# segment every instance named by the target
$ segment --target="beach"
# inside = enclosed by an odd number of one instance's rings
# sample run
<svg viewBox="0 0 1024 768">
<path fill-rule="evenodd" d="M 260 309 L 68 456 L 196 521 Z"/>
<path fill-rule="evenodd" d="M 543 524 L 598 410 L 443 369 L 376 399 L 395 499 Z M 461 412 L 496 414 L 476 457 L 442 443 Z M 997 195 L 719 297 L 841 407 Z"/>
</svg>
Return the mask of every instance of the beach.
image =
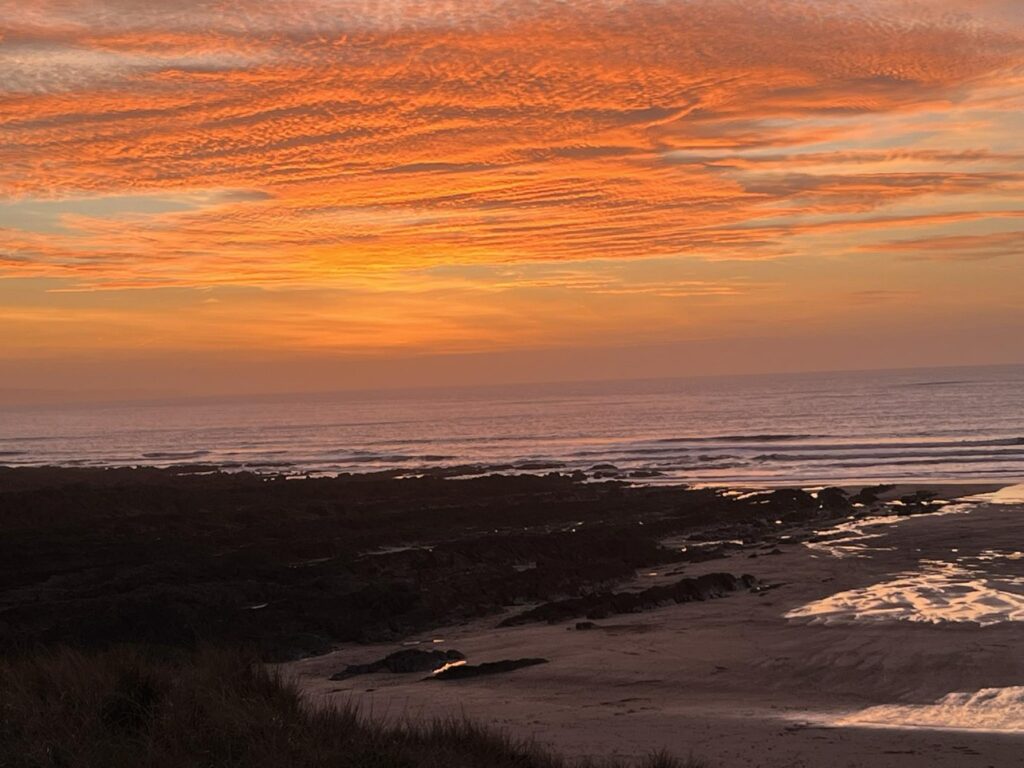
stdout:
<svg viewBox="0 0 1024 768">
<path fill-rule="evenodd" d="M 868 768 L 1018 766 L 1024 728 L 1024 576 L 1022 487 L 987 482 L 796 488 L 697 488 L 588 479 L 554 473 L 451 480 L 442 474 L 400 479 L 386 473 L 313 478 L 176 468 L 42 468 L 0 469 L 0 647 L 12 659 L 28 648 L 74 648 L 89 652 L 129 646 L 180 661 L 211 647 L 241 649 L 296 686 L 311 707 L 350 706 L 378 726 L 465 718 L 572 758 L 631 759 L 663 750 L 721 768 L 839 765 Z"/>
<path fill-rule="evenodd" d="M 1024 564 L 1020 554 L 1024 517 L 1020 488 L 978 497 L 966 486 L 955 493 L 973 498 L 934 514 L 846 525 L 822 540 L 778 546 L 752 542 L 725 558 L 685 566 L 685 575 L 743 569 L 773 588 L 597 621 L 591 630 L 576 630 L 573 622 L 498 628 L 493 618 L 441 629 L 411 639 L 422 647 L 458 648 L 471 663 L 523 657 L 545 657 L 549 663 L 499 676 L 463 681 L 422 680 L 423 675 L 374 675 L 333 682 L 328 677 L 349 663 L 367 661 L 394 650 L 394 644 L 352 646 L 286 666 L 311 698 L 325 704 L 354 703 L 375 717 L 400 719 L 467 716 L 579 756 L 639 755 L 661 748 L 706 759 L 711 765 L 776 767 L 801 765 L 887 766 L 1019 766 L 1024 726 L 1024 625 L 1020 624 L 1024 593 Z M 679 576 L 655 569 L 631 582 L 634 589 Z"/>
</svg>

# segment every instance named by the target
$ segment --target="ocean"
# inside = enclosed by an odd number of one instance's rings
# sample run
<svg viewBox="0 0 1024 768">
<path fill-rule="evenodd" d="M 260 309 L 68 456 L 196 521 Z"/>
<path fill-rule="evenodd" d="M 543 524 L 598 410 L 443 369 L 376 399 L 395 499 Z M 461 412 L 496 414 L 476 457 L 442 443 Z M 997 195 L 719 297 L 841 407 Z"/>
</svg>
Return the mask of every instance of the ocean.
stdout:
<svg viewBox="0 0 1024 768">
<path fill-rule="evenodd" d="M 580 471 L 591 477 L 618 477 L 638 482 L 771 486 L 903 481 L 1024 481 L 1024 366 L 721 377 L 350 393 L 76 406 L 21 407 L 0 409 L 0 464 L 84 466 L 183 465 L 304 475 L 399 469 L 411 475 L 439 467 L 465 467 L 462 473 Z"/>
</svg>

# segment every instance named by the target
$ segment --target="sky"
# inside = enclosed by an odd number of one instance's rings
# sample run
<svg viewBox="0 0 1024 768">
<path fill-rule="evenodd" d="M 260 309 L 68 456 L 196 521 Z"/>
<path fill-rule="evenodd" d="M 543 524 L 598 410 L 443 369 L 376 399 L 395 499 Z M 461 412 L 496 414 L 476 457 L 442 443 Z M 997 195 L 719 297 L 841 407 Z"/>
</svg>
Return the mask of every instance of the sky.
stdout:
<svg viewBox="0 0 1024 768">
<path fill-rule="evenodd" d="M 244 393 L 571 379 L 1024 362 L 1024 5 L 1017 0 L 318 0 L 78 0 L 0 0 L 0 402 L 53 398 Z"/>
</svg>

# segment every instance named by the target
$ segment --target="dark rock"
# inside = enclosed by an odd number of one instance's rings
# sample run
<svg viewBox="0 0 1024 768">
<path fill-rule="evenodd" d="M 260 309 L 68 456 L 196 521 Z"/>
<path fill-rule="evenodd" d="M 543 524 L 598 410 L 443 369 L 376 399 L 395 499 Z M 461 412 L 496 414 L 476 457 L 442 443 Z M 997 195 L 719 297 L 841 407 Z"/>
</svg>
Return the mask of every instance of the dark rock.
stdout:
<svg viewBox="0 0 1024 768">
<path fill-rule="evenodd" d="M 496 662 L 489 662 L 478 665 L 464 665 L 454 666 L 436 674 L 428 679 L 445 680 L 460 680 L 509 672 L 528 667 L 548 663 L 548 659 L 538 658 L 524 658 L 513 660 L 504 660 Z"/>
<path fill-rule="evenodd" d="M 625 485 L 614 479 L 594 483 L 578 471 L 568 475 L 497 475 L 504 465 L 469 465 L 432 471 L 411 468 L 302 480 L 244 471 L 195 474 L 215 467 L 173 469 L 0 468 L 0 653 L 34 644 L 103 647 L 129 642 L 191 649 L 204 642 L 255 646 L 266 661 L 283 661 L 328 651 L 339 643 L 393 642 L 428 630 L 498 614 L 510 605 L 533 605 L 609 591 L 641 570 L 726 556 L 733 544 L 681 549 L 659 544 L 669 538 L 740 539 L 753 545 L 781 532 L 775 520 L 821 519 L 818 501 L 797 490 L 739 498 L 679 485 Z M 593 600 L 574 619 L 591 611 L 628 612 L 674 601 L 670 589 L 644 596 Z"/>
<path fill-rule="evenodd" d="M 659 470 L 647 469 L 637 469 L 639 470 L 634 470 L 628 473 L 628 477 L 640 479 L 647 478 L 662 477 L 665 473 Z"/>
<path fill-rule="evenodd" d="M 343 671 L 332 675 L 330 679 L 334 681 L 346 679 L 357 675 L 384 672 L 403 674 L 417 672 L 430 672 L 442 668 L 447 664 L 456 661 L 464 661 L 465 657 L 461 652 L 454 650 L 434 650 L 426 651 L 415 649 L 405 649 L 391 654 L 370 664 L 350 665 Z"/>
<path fill-rule="evenodd" d="M 916 505 L 933 502 L 937 497 L 937 494 L 928 490 L 919 490 L 913 493 L 900 497 L 900 501 L 905 505 Z"/>
<path fill-rule="evenodd" d="M 566 464 L 556 461 L 534 460 L 526 460 L 513 465 L 514 469 L 535 471 L 542 470 L 552 470 L 564 468 Z"/>
<path fill-rule="evenodd" d="M 591 620 L 606 618 L 613 615 L 638 612 L 662 606 L 717 598 L 738 590 L 752 588 L 758 583 L 755 577 L 748 575 L 738 577 L 725 573 L 713 573 L 694 578 L 684 578 L 673 584 L 656 586 L 637 592 L 598 592 L 581 597 L 555 601 L 543 604 L 523 613 L 508 618 L 500 623 L 500 627 L 514 626 L 536 622 L 558 623 L 581 615 Z"/>
<path fill-rule="evenodd" d="M 833 513 L 838 513 L 851 509 L 851 503 L 845 491 L 836 487 L 828 487 L 818 492 L 817 498 L 821 508 Z"/>
<path fill-rule="evenodd" d="M 945 506 L 946 502 L 937 499 L 935 493 L 927 490 L 921 490 L 902 496 L 899 500 L 900 504 L 895 504 L 889 507 L 889 511 L 900 516 L 907 516 L 933 512 Z"/>
<path fill-rule="evenodd" d="M 819 503 L 811 494 L 801 489 L 781 488 L 772 491 L 762 497 L 762 508 L 774 517 L 790 522 L 797 522 L 812 519 L 818 516 Z"/>
<path fill-rule="evenodd" d="M 881 495 L 893 489 L 894 485 L 878 485 L 874 486 L 866 487 L 850 498 L 850 502 L 863 504 L 869 506 L 878 502 Z"/>
<path fill-rule="evenodd" d="M 582 622 L 577 622 L 575 625 L 575 629 L 578 631 L 585 631 L 597 629 L 598 625 L 591 621 L 584 621 Z"/>
</svg>

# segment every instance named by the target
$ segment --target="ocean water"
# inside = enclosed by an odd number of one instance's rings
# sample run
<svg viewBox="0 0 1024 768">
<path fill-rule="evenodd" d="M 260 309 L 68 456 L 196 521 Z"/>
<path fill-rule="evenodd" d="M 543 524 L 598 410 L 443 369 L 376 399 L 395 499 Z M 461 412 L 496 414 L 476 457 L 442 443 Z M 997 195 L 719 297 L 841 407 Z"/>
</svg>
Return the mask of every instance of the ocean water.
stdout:
<svg viewBox="0 0 1024 768">
<path fill-rule="evenodd" d="M 681 482 L 762 486 L 851 482 L 987 480 L 1024 481 L 1024 366 L 676 379 L 391 392 L 54 407 L 20 407 L 0 410 L 0 463 L 14 466 L 47 464 L 81 466 L 201 464 L 256 471 L 325 474 L 400 469 L 413 475 L 428 468 L 478 465 L 474 471 L 536 472 L 580 470 L 590 475 L 615 474 L 641 482 Z"/>
</svg>

